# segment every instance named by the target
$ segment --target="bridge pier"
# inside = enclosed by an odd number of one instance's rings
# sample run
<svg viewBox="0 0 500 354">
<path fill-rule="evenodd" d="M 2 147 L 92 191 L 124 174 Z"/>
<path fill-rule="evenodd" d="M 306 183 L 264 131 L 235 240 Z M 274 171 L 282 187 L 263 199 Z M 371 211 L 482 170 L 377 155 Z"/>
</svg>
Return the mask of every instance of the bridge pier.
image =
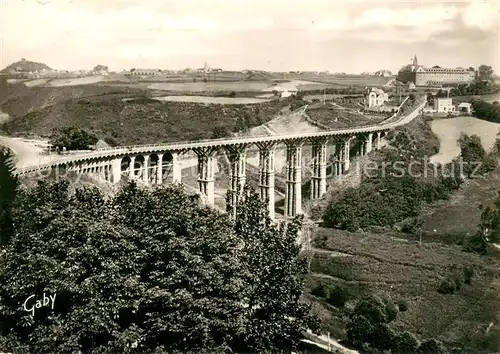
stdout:
<svg viewBox="0 0 500 354">
<path fill-rule="evenodd" d="M 311 181 L 311 199 L 318 199 L 326 193 L 326 167 L 327 163 L 326 158 L 327 153 L 326 152 L 327 147 L 328 139 L 320 139 L 313 139 L 312 153 L 313 163 L 313 173 Z"/>
<path fill-rule="evenodd" d="M 381 131 L 377 132 L 377 136 L 376 141 L 375 149 L 379 150 L 381 146 L 381 132 L 379 132 Z"/>
<path fill-rule="evenodd" d="M 121 178 L 121 158 L 117 159 L 112 160 L 111 165 L 111 182 L 114 184 L 116 184 L 120 182 Z"/>
<path fill-rule="evenodd" d="M 150 159 L 150 155 L 143 155 L 144 159 L 144 164 L 142 167 L 143 172 L 142 177 L 143 182 L 147 185 L 149 185 L 149 177 Z"/>
<path fill-rule="evenodd" d="M 365 142 L 365 154 L 371 153 L 372 149 L 373 133 L 368 133 Z"/>
<path fill-rule="evenodd" d="M 287 188 L 285 196 L 285 217 L 290 218 L 302 213 L 301 205 L 302 199 L 301 191 L 302 183 L 301 174 L 302 150 L 303 140 L 290 140 L 285 142 L 287 146 L 286 154 L 287 172 L 287 180 L 286 182 Z"/>
<path fill-rule="evenodd" d="M 228 199 L 226 207 L 227 212 L 234 218 L 236 217 L 236 211 L 246 180 L 246 145 L 239 145 L 226 148 L 228 152 L 228 156 L 230 163 L 230 184 L 228 194 Z"/>
<path fill-rule="evenodd" d="M 179 153 L 175 152 L 171 152 L 172 158 L 172 175 L 173 183 L 181 183 L 182 179 L 182 164 L 179 158 Z"/>
<path fill-rule="evenodd" d="M 343 143 L 342 160 L 342 173 L 345 173 L 349 171 L 350 167 L 350 144 L 351 138 L 349 138 Z"/>
<path fill-rule="evenodd" d="M 202 195 L 206 197 L 206 200 L 209 205 L 214 205 L 215 201 L 215 192 L 214 179 L 215 165 L 216 161 L 215 154 L 216 150 L 212 148 L 198 148 L 194 150 L 198 157 L 198 170 L 199 178 L 198 176 L 199 189 Z"/>
<path fill-rule="evenodd" d="M 160 185 L 163 184 L 163 157 L 165 155 L 161 153 L 157 153 L 158 158 L 155 173 L 155 183 L 156 185 Z"/>
<path fill-rule="evenodd" d="M 259 151 L 259 191 L 261 200 L 266 201 L 270 218 L 274 221 L 275 215 L 275 156 L 274 143 L 258 143 Z"/>
<path fill-rule="evenodd" d="M 129 179 L 135 179 L 135 156 L 131 156 L 130 158 L 129 175 Z"/>
</svg>

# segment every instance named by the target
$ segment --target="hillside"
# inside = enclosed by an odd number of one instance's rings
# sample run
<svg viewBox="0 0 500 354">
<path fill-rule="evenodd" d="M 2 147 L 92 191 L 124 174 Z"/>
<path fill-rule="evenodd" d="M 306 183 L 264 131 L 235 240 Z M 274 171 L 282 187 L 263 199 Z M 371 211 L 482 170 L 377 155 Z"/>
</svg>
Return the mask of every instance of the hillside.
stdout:
<svg viewBox="0 0 500 354">
<path fill-rule="evenodd" d="M 0 72 L 10 73 L 12 71 L 20 71 L 24 72 L 35 71 L 48 70 L 52 70 L 50 67 L 43 63 L 35 62 L 23 59 L 21 59 L 21 60 L 11 64 L 4 68 L 5 69 L 0 70 Z"/>
<path fill-rule="evenodd" d="M 466 353 L 497 353 L 500 349 L 500 280 L 497 273 L 500 266 L 500 255 L 493 251 L 486 255 L 464 252 L 461 243 L 464 232 L 475 232 L 479 219 L 478 204 L 492 201 L 500 188 L 500 167 L 482 178 L 467 181 L 446 200 L 437 201 L 424 207 L 422 245 L 418 236 L 399 232 L 397 227 L 375 227 L 351 232 L 330 228 L 317 227 L 312 233 L 311 271 L 306 282 L 308 292 L 307 299 L 312 302 L 316 313 L 321 316 L 323 332 L 330 332 L 334 338 L 344 339 L 348 315 L 357 301 L 368 294 L 386 294 L 403 309 L 389 326 L 396 331 L 411 331 L 420 341 L 434 338 L 442 342 L 449 348 L 462 347 Z M 429 157 L 438 151 L 439 141 L 424 120 L 418 119 L 396 130 L 411 138 L 407 144 L 414 145 L 419 152 Z M 464 281 L 455 293 L 443 294 L 437 291 L 443 281 L 457 278 L 465 269 L 471 269 L 473 273 L 470 283 Z M 332 305 L 328 303 L 327 298 L 313 295 L 321 283 L 345 296 L 346 303 Z M 314 207 L 316 216 L 323 216 L 323 202 L 341 199 L 343 191 L 334 188 L 328 192 L 324 199 Z M 369 204 L 363 204 L 365 214 L 370 215 L 374 212 Z M 404 204 L 398 200 L 393 206 L 394 210 L 404 208 Z M 367 155 L 376 160 L 383 151 Z M 364 195 L 365 203 L 370 199 L 371 195 Z M 431 182 L 435 177 L 427 176 L 426 181 Z M 384 209 L 385 205 L 378 204 L 378 209 Z M 391 195 L 396 193 L 393 189 Z"/>
<path fill-rule="evenodd" d="M 308 298 L 313 304 L 315 313 L 321 315 L 323 332 L 330 332 L 334 338 L 345 338 L 344 326 L 349 309 L 355 301 L 368 294 L 389 294 L 395 302 L 403 302 L 407 304 L 408 309 L 399 313 L 395 321 L 391 322 L 391 328 L 400 331 L 407 330 L 417 335 L 420 340 L 435 338 L 452 347 L 461 345 L 467 347 L 466 353 L 492 353 L 497 351 L 500 332 L 498 325 L 500 309 L 500 281 L 496 275 L 500 266 L 500 258 L 492 256 L 482 256 L 463 252 L 460 246 L 450 246 L 431 242 L 420 245 L 415 241 L 409 241 L 396 234 L 352 233 L 343 231 L 319 228 L 316 233 L 312 242 L 315 250 L 312 257 L 311 270 L 306 285 L 309 292 Z M 464 284 L 460 290 L 453 294 L 440 294 L 437 290 L 441 282 L 465 266 L 471 267 L 475 272 L 470 284 Z M 330 287 L 339 287 L 347 296 L 348 302 L 341 308 L 331 306 L 323 299 L 310 294 L 319 284 L 325 284 Z M 490 323 L 496 324 L 487 335 L 484 331 Z"/>
<path fill-rule="evenodd" d="M 232 132 L 251 127 L 267 122 L 280 112 L 283 107 L 290 104 L 286 101 L 273 101 L 260 104 L 244 105 L 227 105 L 188 103 L 184 102 L 162 102 L 145 98 L 124 102 L 124 94 L 103 95 L 69 100 L 49 105 L 20 117 L 12 119 L 3 125 L 3 130 L 12 135 L 34 135 L 47 138 L 55 127 L 72 126 L 88 129 L 95 133 L 100 138 L 114 145 L 126 145 L 206 139 L 212 138 L 215 129 L 219 130 L 219 137 L 228 136 Z M 12 113 L 11 106 L 5 105 L 5 113 Z"/>
<path fill-rule="evenodd" d="M 120 97 L 124 98 L 144 95 L 145 90 L 116 86 L 90 85 L 81 85 L 73 87 L 67 87 L 63 86 L 59 87 L 28 87 L 22 83 L 14 84 L 8 84 L 5 80 L 0 77 L 0 110 L 14 118 L 22 117 L 26 114 L 44 109 L 44 108 L 76 99 L 87 97 L 107 95 L 107 97 Z"/>
</svg>

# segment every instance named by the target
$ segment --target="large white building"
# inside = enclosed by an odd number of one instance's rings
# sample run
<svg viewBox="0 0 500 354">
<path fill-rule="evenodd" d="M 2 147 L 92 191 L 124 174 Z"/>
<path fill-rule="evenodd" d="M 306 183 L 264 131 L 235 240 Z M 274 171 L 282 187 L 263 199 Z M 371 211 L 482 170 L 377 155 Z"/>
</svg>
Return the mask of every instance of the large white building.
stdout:
<svg viewBox="0 0 500 354">
<path fill-rule="evenodd" d="M 389 100 L 388 94 L 383 91 L 382 89 L 376 88 L 371 88 L 366 90 L 365 97 L 365 106 L 369 108 L 379 107 L 383 106 L 385 102 Z"/>
</svg>

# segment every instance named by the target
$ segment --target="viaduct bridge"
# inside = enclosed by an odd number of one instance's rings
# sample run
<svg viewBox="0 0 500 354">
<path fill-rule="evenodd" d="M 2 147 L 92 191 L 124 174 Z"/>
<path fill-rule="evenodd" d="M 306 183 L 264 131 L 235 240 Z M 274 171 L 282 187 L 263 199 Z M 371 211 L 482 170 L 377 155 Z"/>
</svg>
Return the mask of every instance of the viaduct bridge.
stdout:
<svg viewBox="0 0 500 354">
<path fill-rule="evenodd" d="M 302 170 L 302 149 L 304 145 L 312 145 L 312 162 L 311 199 L 318 199 L 326 192 L 327 152 L 327 145 L 333 146 L 333 172 L 338 175 L 348 172 L 350 166 L 351 152 L 363 155 L 380 147 L 381 136 L 397 126 L 408 123 L 422 112 L 425 102 L 424 100 L 405 116 L 393 122 L 377 125 L 329 131 L 273 136 L 215 139 L 174 143 L 126 146 L 99 149 L 90 153 L 84 153 L 58 159 L 45 164 L 16 169 L 16 174 L 23 175 L 46 170 L 62 168 L 68 171 L 92 175 L 114 184 L 118 183 L 124 175 L 131 179 L 140 179 L 146 184 L 162 184 L 165 178 L 165 172 L 171 169 L 171 182 L 181 182 L 181 171 L 179 156 L 189 151 L 195 152 L 198 159 L 198 189 L 208 203 L 213 205 L 215 200 L 215 180 L 216 154 L 222 150 L 226 152 L 230 163 L 230 195 L 227 208 L 234 216 L 246 177 L 246 156 L 250 147 L 257 147 L 259 152 L 259 188 L 261 199 L 267 201 L 270 217 L 274 219 L 275 197 L 275 152 L 278 145 L 284 145 L 286 150 L 286 174 L 285 217 L 292 217 L 302 212 L 301 202 Z"/>
</svg>

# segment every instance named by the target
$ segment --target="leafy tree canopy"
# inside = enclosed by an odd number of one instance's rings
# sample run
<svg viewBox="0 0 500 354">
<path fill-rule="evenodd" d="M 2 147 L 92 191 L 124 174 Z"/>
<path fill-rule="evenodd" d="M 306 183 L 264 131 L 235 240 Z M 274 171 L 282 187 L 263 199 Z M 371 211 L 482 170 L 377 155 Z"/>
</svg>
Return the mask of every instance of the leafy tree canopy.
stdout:
<svg viewBox="0 0 500 354">
<path fill-rule="evenodd" d="M 13 154 L 7 149 L 0 149 L 0 245 L 5 244 L 8 242 L 12 234 L 12 207 L 15 197 L 16 191 L 19 185 L 19 181 L 14 175 Z"/>
<path fill-rule="evenodd" d="M 186 195 L 180 186 L 167 186 L 152 190 L 141 190 L 133 183 L 126 186 L 114 198 L 105 198 L 97 188 L 84 188 L 70 194 L 68 181 L 62 181 L 52 184 L 41 182 L 35 189 L 21 189 L 13 205 L 14 234 L 0 262 L 0 351 L 77 352 L 167 352 L 171 353 L 200 352 L 288 352 L 297 346 L 304 330 L 317 328 L 317 320 L 309 315 L 309 308 L 300 302 L 304 264 L 295 241 L 302 222 L 299 218 L 287 226 L 273 226 L 259 197 L 249 189 L 241 202 L 236 221 L 202 204 L 197 198 Z M 46 307 L 37 308 L 34 316 L 23 309 L 22 304 L 31 294 L 41 299 L 44 294 L 56 294 L 53 309 Z"/>
<path fill-rule="evenodd" d="M 61 129 L 55 128 L 50 138 L 50 143 L 54 146 L 60 149 L 66 148 L 68 150 L 86 150 L 97 143 L 99 139 L 95 135 L 90 133 L 83 129 L 79 129 L 72 127 L 66 127 Z"/>
</svg>

